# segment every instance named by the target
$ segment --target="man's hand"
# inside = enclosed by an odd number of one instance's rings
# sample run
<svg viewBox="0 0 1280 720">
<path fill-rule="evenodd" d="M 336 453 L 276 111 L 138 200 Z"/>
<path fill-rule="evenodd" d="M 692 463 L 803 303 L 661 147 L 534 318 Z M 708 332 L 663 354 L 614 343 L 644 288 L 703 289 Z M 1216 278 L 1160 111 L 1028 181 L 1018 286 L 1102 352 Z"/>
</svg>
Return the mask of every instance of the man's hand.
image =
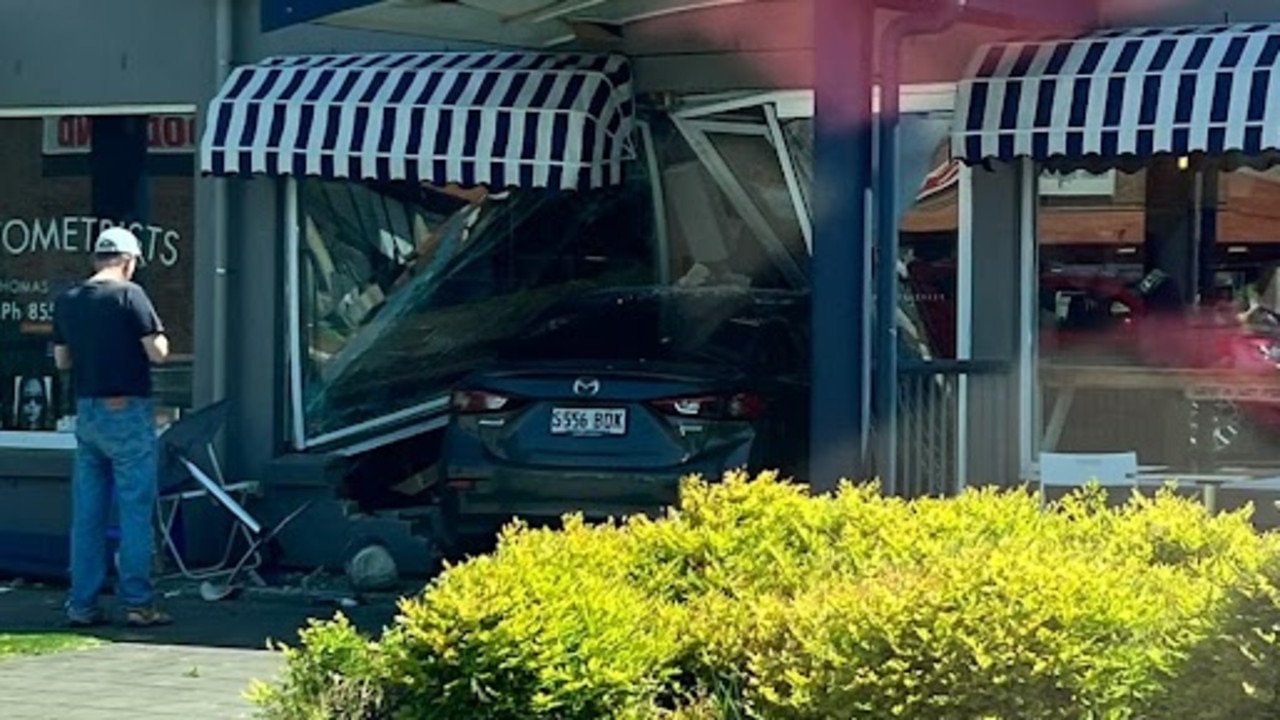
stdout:
<svg viewBox="0 0 1280 720">
<path fill-rule="evenodd" d="M 141 341 L 148 357 L 151 362 L 157 364 L 161 364 L 165 362 L 169 356 L 170 352 L 169 344 L 166 336 L 162 334 L 154 334 L 143 337 Z"/>
<path fill-rule="evenodd" d="M 72 357 L 68 346 L 59 344 L 54 344 L 54 358 L 56 368 L 61 371 L 66 371 L 71 369 L 72 365 Z"/>
</svg>

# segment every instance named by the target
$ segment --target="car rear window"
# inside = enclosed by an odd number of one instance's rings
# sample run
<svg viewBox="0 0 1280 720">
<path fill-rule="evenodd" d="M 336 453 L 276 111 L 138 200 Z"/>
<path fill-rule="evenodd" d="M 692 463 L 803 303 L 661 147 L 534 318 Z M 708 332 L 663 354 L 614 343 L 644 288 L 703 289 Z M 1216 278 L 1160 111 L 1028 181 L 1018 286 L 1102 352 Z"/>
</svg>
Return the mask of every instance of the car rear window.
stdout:
<svg viewBox="0 0 1280 720">
<path fill-rule="evenodd" d="M 751 298 L 744 293 L 642 294 L 594 295 L 564 304 L 544 315 L 525 333 L 509 342 L 503 352 L 505 359 L 526 361 L 588 359 L 669 362 L 726 361 L 733 357 L 735 346 L 741 348 L 746 334 L 752 333 L 753 325 L 743 319 L 751 307 Z"/>
</svg>

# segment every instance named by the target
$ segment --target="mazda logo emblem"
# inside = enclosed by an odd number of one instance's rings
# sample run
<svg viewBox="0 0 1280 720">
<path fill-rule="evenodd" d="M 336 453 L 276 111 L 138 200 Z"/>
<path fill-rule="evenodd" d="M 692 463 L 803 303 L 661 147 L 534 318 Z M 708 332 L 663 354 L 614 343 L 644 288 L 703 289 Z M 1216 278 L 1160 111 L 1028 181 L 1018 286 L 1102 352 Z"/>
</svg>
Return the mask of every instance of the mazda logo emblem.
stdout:
<svg viewBox="0 0 1280 720">
<path fill-rule="evenodd" d="M 582 396 L 594 396 L 598 394 L 601 388 L 600 380 L 593 378 L 577 378 L 573 384 L 573 391 L 575 395 Z"/>
</svg>

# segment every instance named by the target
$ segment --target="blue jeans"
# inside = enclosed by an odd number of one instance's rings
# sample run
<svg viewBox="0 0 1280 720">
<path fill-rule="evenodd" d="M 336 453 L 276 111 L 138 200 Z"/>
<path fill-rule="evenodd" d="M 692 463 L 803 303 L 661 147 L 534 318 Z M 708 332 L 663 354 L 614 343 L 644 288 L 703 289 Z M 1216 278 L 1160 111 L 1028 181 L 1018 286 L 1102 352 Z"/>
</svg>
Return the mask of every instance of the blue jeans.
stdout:
<svg viewBox="0 0 1280 720">
<path fill-rule="evenodd" d="M 157 444 L 153 406 L 149 399 L 133 398 L 110 400 L 90 398 L 78 400 L 76 423 L 77 449 L 72 483 L 71 586 L 67 607 L 69 615 L 82 615 L 96 612 L 98 596 L 105 585 L 109 566 L 107 534 L 113 495 L 117 505 L 120 535 L 117 596 L 126 608 L 148 607 L 155 601 L 151 573 L 154 545 L 154 514 L 157 492 Z"/>
</svg>

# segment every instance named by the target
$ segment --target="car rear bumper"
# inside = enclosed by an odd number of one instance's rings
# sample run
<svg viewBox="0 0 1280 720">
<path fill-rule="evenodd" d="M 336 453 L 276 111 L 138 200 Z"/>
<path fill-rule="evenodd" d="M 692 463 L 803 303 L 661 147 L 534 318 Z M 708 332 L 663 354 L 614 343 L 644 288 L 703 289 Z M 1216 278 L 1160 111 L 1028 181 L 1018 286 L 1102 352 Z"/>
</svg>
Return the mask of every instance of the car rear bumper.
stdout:
<svg viewBox="0 0 1280 720">
<path fill-rule="evenodd" d="M 453 514 L 459 533 L 493 532 L 516 516 L 536 522 L 556 519 L 568 513 L 581 513 L 587 520 L 603 520 L 641 514 L 653 516 L 678 503 L 680 481 L 689 474 L 718 479 L 723 473 L 724 467 L 690 467 L 666 471 L 611 471 L 539 470 L 504 468 L 488 468 L 484 474 L 449 472 Z"/>
</svg>

